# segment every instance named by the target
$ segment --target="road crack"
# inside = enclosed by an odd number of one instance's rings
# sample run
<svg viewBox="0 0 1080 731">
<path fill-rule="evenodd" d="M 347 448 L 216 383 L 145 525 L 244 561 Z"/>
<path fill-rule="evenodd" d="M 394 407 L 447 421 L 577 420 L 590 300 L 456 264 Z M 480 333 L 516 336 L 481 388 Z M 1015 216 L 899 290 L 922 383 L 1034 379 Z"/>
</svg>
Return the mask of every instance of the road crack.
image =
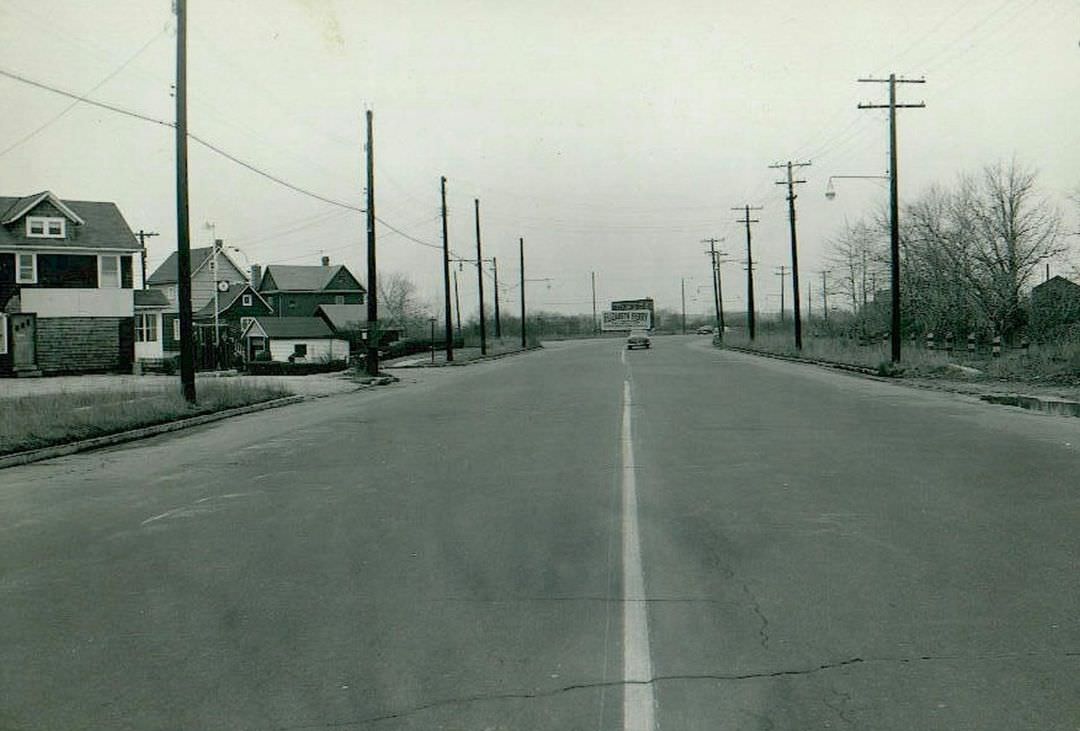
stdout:
<svg viewBox="0 0 1080 731">
<path fill-rule="evenodd" d="M 275 731 L 301 731 L 305 729 L 326 729 L 368 725 L 400 719 L 435 709 L 478 703 L 546 699 L 573 692 L 631 686 L 654 685 L 659 683 L 704 681 L 711 682 L 738 682 L 793 677 L 804 677 L 858 665 L 991 660 L 1004 660 L 1034 657 L 1047 657 L 1046 653 L 1006 653 L 983 655 L 930 655 L 903 657 L 855 657 L 808 667 L 744 673 L 696 673 L 657 675 L 648 680 L 620 680 L 574 683 L 544 690 L 524 690 L 501 693 L 476 694 L 432 701 L 401 710 L 360 718 L 331 722 L 278 726 Z M 1080 651 L 1069 651 L 1052 656 L 1073 658 L 1080 657 Z M 826 704 L 837 711 L 838 716 L 850 724 L 843 712 L 832 705 Z"/>
<path fill-rule="evenodd" d="M 768 632 L 769 626 L 769 622 L 762 610 L 759 601 L 749 587 L 749 584 L 744 582 L 742 586 L 743 591 L 750 602 L 752 611 L 757 617 L 760 623 L 758 631 L 759 641 L 763 649 L 769 650 L 769 636 Z"/>
</svg>

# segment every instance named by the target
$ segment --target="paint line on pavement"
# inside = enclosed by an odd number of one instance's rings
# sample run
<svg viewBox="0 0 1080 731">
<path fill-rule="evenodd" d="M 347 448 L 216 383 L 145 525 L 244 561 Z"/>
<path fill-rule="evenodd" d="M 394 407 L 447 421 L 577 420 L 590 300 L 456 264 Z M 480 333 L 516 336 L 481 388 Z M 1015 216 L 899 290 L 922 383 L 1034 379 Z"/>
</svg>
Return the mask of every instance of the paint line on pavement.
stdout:
<svg viewBox="0 0 1080 731">
<path fill-rule="evenodd" d="M 649 638 L 646 597 L 642 564 L 637 508 L 636 481 L 631 414 L 632 398 L 630 380 L 625 380 L 624 387 L 621 439 L 622 451 L 622 548 L 623 586 L 623 624 L 624 694 L 623 725 L 624 731 L 655 731 L 655 700 Z"/>
</svg>

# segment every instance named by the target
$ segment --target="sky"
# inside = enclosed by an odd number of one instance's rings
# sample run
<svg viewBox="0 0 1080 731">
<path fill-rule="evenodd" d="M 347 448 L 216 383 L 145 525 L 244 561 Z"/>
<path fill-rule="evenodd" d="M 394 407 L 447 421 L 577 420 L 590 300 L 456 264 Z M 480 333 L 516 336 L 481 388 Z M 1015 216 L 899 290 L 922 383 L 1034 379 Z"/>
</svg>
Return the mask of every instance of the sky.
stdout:
<svg viewBox="0 0 1080 731">
<path fill-rule="evenodd" d="M 193 141 L 189 153 L 192 246 L 221 238 L 238 264 L 317 264 L 323 255 L 366 278 L 364 151 L 364 111 L 374 113 L 375 201 L 378 225 L 378 268 L 408 275 L 434 309 L 442 299 L 439 176 L 448 178 L 449 244 L 458 257 L 476 259 L 474 200 L 479 199 L 483 257 L 497 257 L 503 307 L 517 311 L 518 239 L 524 237 L 528 309 L 588 313 L 594 272 L 600 310 L 612 300 L 653 297 L 657 306 L 678 310 L 684 281 L 688 313 L 705 313 L 713 308 L 706 238 L 722 239 L 725 309 L 745 307 L 745 231 L 733 206 L 761 206 L 753 232 L 757 300 L 762 311 L 779 306 L 779 266 L 790 266 L 787 201 L 776 162 L 811 162 L 798 170 L 798 235 L 802 290 L 817 289 L 830 238 L 889 199 L 884 179 L 837 179 L 834 201 L 824 195 L 830 176 L 888 173 L 888 111 L 857 109 L 858 103 L 886 103 L 888 85 L 856 81 L 891 74 L 927 82 L 898 85 L 898 101 L 927 106 L 898 112 L 901 200 L 1013 157 L 1038 171 L 1040 189 L 1066 214 L 1069 231 L 1080 231 L 1068 194 L 1080 188 L 1080 8 L 1076 0 L 746 2 L 677 0 L 549 1 L 188 0 L 188 132 L 292 189 Z M 80 102 L 12 78 L 0 75 L 0 195 L 24 195 L 48 189 L 65 199 L 115 201 L 132 228 L 161 233 L 147 242 L 150 272 L 176 247 L 174 129 Z M 0 0 L 0 70 L 168 123 L 175 119 L 175 20 L 169 0 Z M 463 313 L 476 312 L 476 265 L 462 264 L 458 275 Z"/>
</svg>

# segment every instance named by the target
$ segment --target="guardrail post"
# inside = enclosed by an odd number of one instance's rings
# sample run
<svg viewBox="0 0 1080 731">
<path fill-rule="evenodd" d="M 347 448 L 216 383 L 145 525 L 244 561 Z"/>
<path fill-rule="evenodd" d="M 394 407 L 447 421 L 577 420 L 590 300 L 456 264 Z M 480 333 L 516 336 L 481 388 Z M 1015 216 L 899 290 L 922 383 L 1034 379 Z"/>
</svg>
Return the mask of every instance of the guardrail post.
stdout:
<svg viewBox="0 0 1080 731">
<path fill-rule="evenodd" d="M 945 348 L 947 353 L 951 354 L 953 350 L 954 339 L 952 331 L 945 334 Z"/>
</svg>

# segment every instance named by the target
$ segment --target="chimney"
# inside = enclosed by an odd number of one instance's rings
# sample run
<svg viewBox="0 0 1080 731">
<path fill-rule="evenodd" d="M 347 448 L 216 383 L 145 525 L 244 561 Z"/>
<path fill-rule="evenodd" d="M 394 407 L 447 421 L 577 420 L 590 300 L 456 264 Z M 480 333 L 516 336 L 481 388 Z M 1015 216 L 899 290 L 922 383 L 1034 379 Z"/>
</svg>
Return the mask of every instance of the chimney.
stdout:
<svg viewBox="0 0 1080 731">
<path fill-rule="evenodd" d="M 322 266 L 327 268 L 330 264 L 330 257 L 328 256 L 322 256 L 321 261 Z"/>
<path fill-rule="evenodd" d="M 257 264 L 251 264 L 251 286 L 257 290 L 261 281 L 262 271 L 261 266 Z"/>
</svg>

